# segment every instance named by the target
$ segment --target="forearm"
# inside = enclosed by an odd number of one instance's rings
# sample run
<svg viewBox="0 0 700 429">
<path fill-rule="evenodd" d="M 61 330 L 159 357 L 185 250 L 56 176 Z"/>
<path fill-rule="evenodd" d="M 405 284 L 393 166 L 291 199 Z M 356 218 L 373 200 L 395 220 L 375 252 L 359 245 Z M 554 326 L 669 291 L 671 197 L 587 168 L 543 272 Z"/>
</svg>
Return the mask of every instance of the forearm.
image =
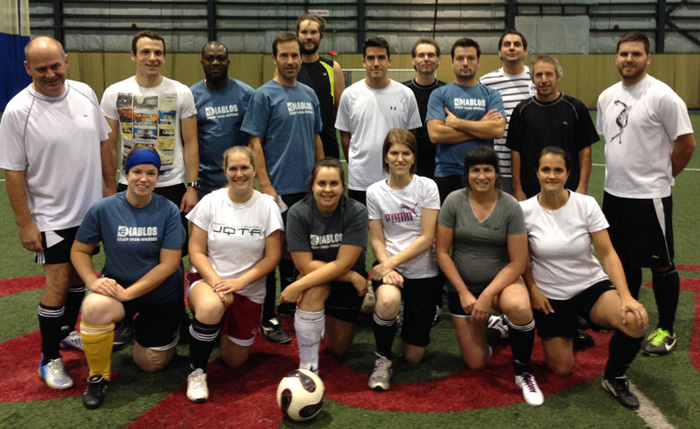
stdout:
<svg viewBox="0 0 700 429">
<path fill-rule="evenodd" d="M 266 167 L 266 163 L 262 146 L 262 139 L 258 137 L 251 135 L 249 139 L 249 148 L 254 152 L 256 160 L 255 168 L 257 177 L 261 187 L 266 186 L 271 186 L 271 181 L 270 181 Z"/>
<path fill-rule="evenodd" d="M 26 187 L 25 176 L 25 171 L 16 171 L 6 170 L 5 174 L 7 191 L 10 204 L 15 216 L 15 222 L 20 229 L 29 225 L 33 225 L 33 221 L 29 210 Z"/>
<path fill-rule="evenodd" d="M 511 164 L 512 182 L 513 190 L 523 192 L 522 185 L 521 174 L 521 159 L 520 152 L 515 150 L 511 150 Z"/>
<path fill-rule="evenodd" d="M 459 293 L 463 293 L 468 292 L 468 288 L 463 280 L 452 259 L 448 253 L 438 252 L 436 250 L 436 255 L 439 266 L 445 276 L 450 283 L 456 290 Z"/>
<path fill-rule="evenodd" d="M 160 285 L 171 275 L 177 270 L 179 264 L 161 262 L 125 290 L 128 300 L 132 300 L 144 295 L 158 287 Z"/>
<path fill-rule="evenodd" d="M 196 182 L 198 178 L 199 164 L 199 148 L 197 132 L 197 124 L 195 115 L 181 120 L 181 124 L 184 144 L 184 160 L 187 182 Z"/>
<path fill-rule="evenodd" d="M 611 281 L 622 298 L 631 297 L 631 292 L 630 294 L 623 267 L 617 253 L 611 252 L 603 256 L 599 255 L 599 259 L 603 268 L 608 275 Z"/>
<path fill-rule="evenodd" d="M 505 119 L 503 118 L 497 121 L 474 121 L 457 118 L 455 122 L 455 129 L 480 139 L 495 139 L 500 138 L 503 136 L 505 129 Z"/>
<path fill-rule="evenodd" d="M 222 280 L 221 276 L 215 271 L 206 254 L 202 252 L 193 252 L 190 248 L 189 255 L 191 264 L 197 271 L 204 281 L 208 284 L 212 286 Z"/>
<path fill-rule="evenodd" d="M 92 286 L 98 279 L 93 266 L 91 253 L 86 253 L 82 251 L 71 250 L 70 256 L 71 262 L 75 270 L 88 289 L 92 290 Z"/>
<path fill-rule="evenodd" d="M 461 143 L 475 138 L 473 135 L 457 130 L 444 124 L 444 122 L 437 120 L 432 120 L 428 122 L 427 130 L 428 129 L 430 139 L 433 144 L 452 144 Z"/>
<path fill-rule="evenodd" d="M 592 166 L 592 150 L 590 146 L 579 151 L 579 161 L 580 175 L 579 182 L 577 187 L 576 192 L 583 194 L 586 194 L 587 192 Z"/>
<path fill-rule="evenodd" d="M 323 148 L 323 144 L 319 134 L 314 134 L 314 150 L 315 160 L 317 161 L 321 159 L 325 158 L 324 150 Z"/>
<path fill-rule="evenodd" d="M 114 178 L 116 176 L 119 169 L 119 149 L 118 144 L 119 128 L 119 121 L 115 119 L 106 118 L 107 121 L 112 131 L 108 135 L 108 148 L 110 153 L 111 161 L 111 174 Z"/>
<path fill-rule="evenodd" d="M 348 132 L 344 131 L 340 131 L 341 139 L 341 143 L 343 151 L 346 161 L 349 161 L 349 147 L 351 138 L 351 134 Z"/>
<path fill-rule="evenodd" d="M 387 259 L 385 263 L 389 264 L 392 269 L 415 258 L 430 248 L 434 242 L 434 237 L 428 237 L 421 235 L 408 246 L 398 253 Z"/>
<path fill-rule="evenodd" d="M 100 151 L 102 175 L 104 183 L 104 196 L 113 195 L 116 191 L 116 173 L 113 167 L 115 164 L 112 159 L 112 152 L 109 140 L 106 140 L 100 143 Z"/>
<path fill-rule="evenodd" d="M 350 268 L 336 260 L 328 263 L 324 263 L 321 261 L 313 261 L 314 263 L 312 267 L 310 263 L 303 271 L 305 275 L 291 285 L 300 288 L 301 291 L 320 285 L 328 283 L 332 281 L 348 281 L 347 277 L 343 277 L 350 271 Z M 314 266 L 318 268 L 312 269 Z"/>
<path fill-rule="evenodd" d="M 687 134 L 679 137 L 675 142 L 671 155 L 672 175 L 675 177 L 682 172 L 691 160 L 696 144 L 693 134 Z"/>
</svg>

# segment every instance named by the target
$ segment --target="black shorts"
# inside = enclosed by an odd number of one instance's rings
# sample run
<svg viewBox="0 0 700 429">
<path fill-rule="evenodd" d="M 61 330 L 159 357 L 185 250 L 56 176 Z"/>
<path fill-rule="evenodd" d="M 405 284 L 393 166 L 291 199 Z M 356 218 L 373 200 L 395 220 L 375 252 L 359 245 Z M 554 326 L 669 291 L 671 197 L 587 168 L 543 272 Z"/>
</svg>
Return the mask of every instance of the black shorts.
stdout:
<svg viewBox="0 0 700 429">
<path fill-rule="evenodd" d="M 549 300 L 551 306 L 554 312 L 547 315 L 537 310 L 533 310 L 535 320 L 538 334 L 541 338 L 561 337 L 566 338 L 576 338 L 578 329 L 578 316 L 583 317 L 592 329 L 597 331 L 603 329 L 599 326 L 594 324 L 590 319 L 590 314 L 592 309 L 602 294 L 616 289 L 608 279 L 595 284 L 568 300 Z"/>
<path fill-rule="evenodd" d="M 438 187 L 440 199 L 441 205 L 448 195 L 452 192 L 458 189 L 463 189 L 465 185 L 462 175 L 450 175 L 452 176 L 440 177 L 435 177 L 434 180 Z"/>
<path fill-rule="evenodd" d="M 448 293 L 448 307 L 450 312 L 452 316 L 459 317 L 470 317 L 471 315 L 466 313 L 461 305 L 461 302 L 459 298 L 459 294 L 455 291 L 450 290 Z M 469 290 L 477 299 L 485 288 L 485 287 L 478 290 Z"/>
<path fill-rule="evenodd" d="M 673 265 L 674 253 L 672 218 L 672 196 L 658 199 L 633 199 L 616 197 L 605 192 L 603 203 L 603 212 L 611 226 L 608 230 L 613 245 L 623 263 L 641 267 L 667 267 Z"/>
<path fill-rule="evenodd" d="M 435 315 L 436 305 L 440 298 L 442 293 L 442 276 L 436 276 L 436 277 L 417 279 L 404 278 L 404 283 L 403 288 L 400 288 L 403 302 L 403 323 L 401 331 L 401 339 L 405 343 L 420 347 L 426 347 L 430 342 L 430 332 Z M 373 282 L 375 293 L 382 284 L 380 282 Z"/>
<path fill-rule="evenodd" d="M 178 301 L 160 304 L 142 303 L 138 299 L 122 303 L 127 318 L 137 315 L 134 322 L 135 340 L 143 347 L 161 351 L 166 350 L 176 346 L 179 339 L 179 327 L 184 309 L 184 302 Z"/>
<path fill-rule="evenodd" d="M 40 252 L 35 252 L 35 262 L 41 264 L 57 264 L 70 263 L 70 251 L 79 227 L 74 227 L 62 230 L 42 232 L 41 233 L 42 246 L 44 250 Z M 62 238 L 62 240 L 50 247 L 47 247 L 47 233 L 49 236 L 56 235 Z M 92 253 L 95 255 L 99 253 L 99 244 Z"/>
<path fill-rule="evenodd" d="M 325 314 L 333 317 L 339 320 L 350 323 L 357 323 L 360 311 L 364 298 L 357 295 L 357 291 L 351 283 L 345 282 L 331 282 L 331 288 L 329 296 L 325 303 Z"/>
</svg>

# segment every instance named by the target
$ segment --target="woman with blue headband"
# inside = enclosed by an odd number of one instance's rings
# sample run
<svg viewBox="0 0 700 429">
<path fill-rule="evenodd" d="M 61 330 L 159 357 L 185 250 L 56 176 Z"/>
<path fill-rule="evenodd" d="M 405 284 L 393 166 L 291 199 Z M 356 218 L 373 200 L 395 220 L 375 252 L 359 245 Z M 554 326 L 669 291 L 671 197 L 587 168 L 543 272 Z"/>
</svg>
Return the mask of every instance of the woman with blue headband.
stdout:
<svg viewBox="0 0 700 429">
<path fill-rule="evenodd" d="M 71 252 L 71 261 L 90 292 L 83 302 L 81 328 L 81 336 L 89 369 L 88 385 L 82 399 L 85 408 L 94 409 L 102 405 L 110 377 L 114 324 L 129 315 L 138 314 L 135 320 L 136 341 L 133 352 L 134 361 L 145 371 L 154 372 L 163 369 L 172 358 L 178 339 L 179 324 L 183 310 L 183 274 L 179 267 L 185 235 L 177 205 L 154 193 L 161 164 L 159 155 L 153 149 L 137 148 L 126 159 L 125 167 L 128 183 L 127 190 L 99 201 L 90 209 L 78 231 Z M 104 244 L 106 258 L 101 277 L 95 274 L 91 257 L 100 241 Z"/>
</svg>

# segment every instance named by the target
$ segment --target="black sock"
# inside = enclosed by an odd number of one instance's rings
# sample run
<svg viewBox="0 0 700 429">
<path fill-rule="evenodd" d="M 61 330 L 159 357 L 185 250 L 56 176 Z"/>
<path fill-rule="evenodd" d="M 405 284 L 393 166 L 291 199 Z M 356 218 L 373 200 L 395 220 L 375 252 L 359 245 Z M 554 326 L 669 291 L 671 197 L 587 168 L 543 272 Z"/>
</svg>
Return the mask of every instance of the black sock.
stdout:
<svg viewBox="0 0 700 429">
<path fill-rule="evenodd" d="M 635 358 L 640 349 L 643 337 L 637 338 L 633 338 L 618 330 L 613 336 L 609 345 L 609 355 L 604 374 L 605 379 L 611 379 L 623 376 L 631 363 Z"/>
<path fill-rule="evenodd" d="M 189 347 L 190 353 L 190 366 L 193 370 L 200 368 L 206 372 L 207 365 L 217 337 L 219 333 L 218 325 L 210 325 L 204 324 L 198 321 L 195 316 L 189 329 L 190 337 Z"/>
<path fill-rule="evenodd" d="M 667 331 L 672 335 L 674 334 L 674 326 L 675 316 L 679 299 L 680 285 L 680 281 L 678 273 L 674 265 L 669 270 L 662 272 L 653 272 L 653 289 L 659 316 L 658 327 Z"/>
<path fill-rule="evenodd" d="M 513 357 L 513 367 L 516 375 L 521 375 L 525 372 L 531 372 L 531 356 L 534 343 L 535 333 L 535 324 L 534 319 L 526 325 L 516 325 L 508 320 L 509 332 L 509 339 Z"/>
<path fill-rule="evenodd" d="M 630 293 L 635 299 L 638 299 L 641 287 L 642 281 L 642 271 L 641 267 L 633 266 L 623 262 L 623 267 L 627 282 Z"/>
<path fill-rule="evenodd" d="M 275 317 L 275 309 L 276 291 L 277 289 L 276 270 L 274 270 L 268 274 L 266 278 L 266 294 L 263 305 L 262 314 L 262 323 L 266 322 Z"/>
<path fill-rule="evenodd" d="M 61 327 L 65 311 L 65 306 L 53 307 L 49 307 L 40 303 L 37 310 L 39 321 L 42 343 L 41 347 L 43 356 L 42 365 L 46 365 L 49 361 L 60 357 L 59 350 L 59 343 L 61 339 Z"/>
<path fill-rule="evenodd" d="M 86 288 L 84 284 L 71 286 L 68 292 L 65 304 L 65 311 L 61 328 L 61 338 L 64 338 L 74 330 L 76 325 L 82 302 L 85 295 Z"/>
<path fill-rule="evenodd" d="M 486 336 L 487 344 L 491 350 L 492 351 L 494 351 L 499 342 L 501 338 L 501 332 L 498 330 L 494 328 L 487 328 L 486 332 Z"/>
<path fill-rule="evenodd" d="M 392 357 L 392 346 L 397 331 L 396 318 L 389 320 L 382 319 L 374 312 L 373 319 L 373 328 L 377 352 L 391 360 Z"/>
</svg>

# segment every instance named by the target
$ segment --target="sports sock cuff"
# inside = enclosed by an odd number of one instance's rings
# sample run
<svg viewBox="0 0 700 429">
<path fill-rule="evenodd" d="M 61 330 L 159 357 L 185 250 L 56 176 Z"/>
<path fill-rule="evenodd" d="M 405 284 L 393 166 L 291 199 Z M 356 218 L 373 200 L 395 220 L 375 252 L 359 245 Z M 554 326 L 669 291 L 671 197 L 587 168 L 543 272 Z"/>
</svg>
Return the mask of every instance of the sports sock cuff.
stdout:
<svg viewBox="0 0 700 429">
<path fill-rule="evenodd" d="M 373 313 L 373 321 L 378 325 L 384 327 L 388 327 L 392 326 L 396 323 L 396 319 L 395 317 L 389 320 L 383 319 L 379 317 L 376 313 Z"/>
<path fill-rule="evenodd" d="M 205 324 L 200 322 L 195 318 L 189 328 L 189 332 L 192 337 L 197 340 L 205 342 L 210 342 L 214 341 L 217 337 L 219 333 L 219 329 L 218 325 L 211 325 Z"/>
<path fill-rule="evenodd" d="M 64 315 L 65 311 L 65 306 L 51 307 L 46 306 L 42 304 L 38 304 L 37 313 L 39 317 L 50 318 L 60 318 Z"/>
<path fill-rule="evenodd" d="M 316 312 L 312 312 L 301 310 L 297 308 L 295 315 L 295 318 L 299 318 L 301 321 L 308 322 L 317 322 L 321 320 L 325 317 L 325 310 L 321 310 Z"/>
<path fill-rule="evenodd" d="M 509 328 L 517 331 L 524 332 L 530 331 L 535 329 L 535 324 L 534 317 L 530 322 L 524 325 L 516 325 L 512 323 L 508 318 L 507 323 L 509 327 Z"/>
<path fill-rule="evenodd" d="M 80 326 L 80 331 L 81 335 L 98 335 L 114 331 L 115 325 L 114 323 L 105 325 L 92 325 L 81 321 Z"/>
<path fill-rule="evenodd" d="M 652 278 L 655 279 L 662 279 L 671 276 L 677 275 L 677 271 L 675 265 L 672 265 L 671 268 L 665 271 L 660 272 L 654 271 L 652 271 Z"/>
</svg>

